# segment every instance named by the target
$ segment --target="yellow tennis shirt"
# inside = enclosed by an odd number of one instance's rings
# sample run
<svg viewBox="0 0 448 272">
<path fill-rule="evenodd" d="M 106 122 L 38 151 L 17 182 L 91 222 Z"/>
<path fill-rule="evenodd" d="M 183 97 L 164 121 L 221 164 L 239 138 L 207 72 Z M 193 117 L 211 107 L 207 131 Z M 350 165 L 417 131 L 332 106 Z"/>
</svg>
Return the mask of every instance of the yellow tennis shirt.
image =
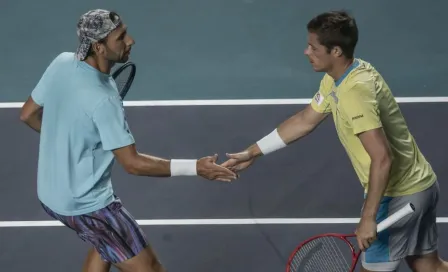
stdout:
<svg viewBox="0 0 448 272">
<path fill-rule="evenodd" d="M 400 196 L 415 193 L 426 189 L 434 183 L 437 177 L 432 168 L 419 149 L 415 140 L 408 129 L 406 122 L 386 82 L 371 64 L 360 59 L 355 59 L 352 65 L 338 81 L 334 81 L 327 73 L 321 81 L 319 90 L 312 99 L 311 105 L 314 110 L 321 113 L 332 113 L 338 136 L 348 155 L 359 179 L 366 192 L 368 188 L 370 165 L 371 160 L 357 135 L 362 132 L 382 127 L 389 142 L 393 156 L 393 161 L 385 196 Z"/>
</svg>

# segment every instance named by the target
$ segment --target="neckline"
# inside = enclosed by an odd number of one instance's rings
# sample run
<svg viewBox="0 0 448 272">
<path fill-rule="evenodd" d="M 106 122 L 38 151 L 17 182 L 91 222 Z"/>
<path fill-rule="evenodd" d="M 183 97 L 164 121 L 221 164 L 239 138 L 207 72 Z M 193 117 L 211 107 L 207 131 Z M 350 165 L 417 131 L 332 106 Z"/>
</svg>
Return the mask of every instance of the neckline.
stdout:
<svg viewBox="0 0 448 272">
<path fill-rule="evenodd" d="M 89 71 L 94 73 L 99 76 L 105 78 L 109 78 L 112 76 L 109 74 L 107 74 L 100 71 L 92 66 L 86 62 L 85 61 L 77 60 L 78 64 L 81 68 Z"/>
<path fill-rule="evenodd" d="M 355 59 L 352 64 L 348 67 L 344 73 L 339 79 L 335 81 L 335 86 L 338 87 L 347 76 L 352 70 L 359 66 L 359 60 L 357 59 Z"/>
</svg>

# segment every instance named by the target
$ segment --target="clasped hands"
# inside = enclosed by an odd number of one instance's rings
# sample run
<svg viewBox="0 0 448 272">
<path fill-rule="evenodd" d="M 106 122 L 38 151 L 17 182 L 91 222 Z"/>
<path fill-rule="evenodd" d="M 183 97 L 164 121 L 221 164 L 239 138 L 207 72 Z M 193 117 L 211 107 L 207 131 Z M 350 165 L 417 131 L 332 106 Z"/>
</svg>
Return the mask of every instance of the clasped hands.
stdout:
<svg viewBox="0 0 448 272">
<path fill-rule="evenodd" d="M 227 182 L 230 182 L 238 178 L 237 172 L 241 171 L 245 169 L 251 165 L 254 161 L 256 157 L 248 151 L 246 150 L 238 153 L 226 154 L 228 160 L 224 162 L 220 165 L 216 164 L 218 156 L 216 153 L 214 156 L 209 156 L 202 158 L 197 161 L 197 167 L 198 175 L 210 180 L 215 180 Z"/>
</svg>

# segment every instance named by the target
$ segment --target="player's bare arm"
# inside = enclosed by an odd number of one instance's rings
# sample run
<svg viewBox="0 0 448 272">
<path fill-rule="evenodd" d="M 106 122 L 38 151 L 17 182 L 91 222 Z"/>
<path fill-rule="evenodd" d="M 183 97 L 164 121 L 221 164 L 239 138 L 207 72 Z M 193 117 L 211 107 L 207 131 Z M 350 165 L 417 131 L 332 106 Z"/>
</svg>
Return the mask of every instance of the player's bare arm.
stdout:
<svg viewBox="0 0 448 272">
<path fill-rule="evenodd" d="M 305 108 L 289 118 L 279 125 L 277 129 L 280 136 L 284 142 L 288 145 L 305 136 L 312 132 L 328 115 L 327 113 L 320 113 L 314 110 L 311 105 L 307 105 Z"/>
<path fill-rule="evenodd" d="M 302 110 L 298 112 L 280 124 L 276 129 L 256 143 L 250 146 L 244 151 L 232 154 L 227 154 L 228 160 L 221 165 L 235 171 L 240 171 L 246 168 L 253 163 L 254 159 L 262 155 L 266 155 L 284 147 L 311 133 L 328 115 L 328 113 L 320 113 L 316 111 L 309 105 Z"/>
<path fill-rule="evenodd" d="M 389 144 L 382 128 L 379 128 L 360 133 L 358 136 L 371 159 L 370 172 L 368 187 L 368 191 L 362 213 L 362 218 L 357 230 L 358 238 L 358 242 L 362 250 L 369 247 L 370 243 L 376 238 L 376 218 L 378 209 L 389 180 L 389 172 L 391 167 L 392 161 Z"/>
<path fill-rule="evenodd" d="M 22 121 L 34 130 L 40 133 L 41 128 L 41 124 L 43 111 L 43 107 L 42 107 L 36 103 L 34 101 L 30 96 L 27 100 L 22 107 L 20 115 L 21 122 Z"/>
<path fill-rule="evenodd" d="M 201 158 L 197 160 L 170 160 L 138 152 L 134 144 L 122 148 L 116 149 L 113 152 L 117 160 L 128 173 L 140 176 L 167 177 L 179 175 L 194 176 L 198 175 L 209 180 L 216 180 L 229 182 L 236 179 L 236 174 L 230 170 L 216 164 L 217 155 Z"/>
</svg>

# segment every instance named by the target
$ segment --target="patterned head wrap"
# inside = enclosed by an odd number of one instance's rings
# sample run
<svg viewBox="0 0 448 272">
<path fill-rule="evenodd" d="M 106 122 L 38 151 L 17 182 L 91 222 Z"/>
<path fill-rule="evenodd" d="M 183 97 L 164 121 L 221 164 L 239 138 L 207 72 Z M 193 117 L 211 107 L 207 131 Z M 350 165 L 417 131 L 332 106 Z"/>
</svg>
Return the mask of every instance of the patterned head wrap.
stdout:
<svg viewBox="0 0 448 272">
<path fill-rule="evenodd" d="M 78 22 L 77 27 L 77 33 L 80 44 L 79 45 L 76 52 L 76 55 L 79 60 L 84 60 L 89 52 L 92 43 L 96 42 L 107 37 L 111 31 L 121 24 L 121 20 L 119 16 L 115 13 L 105 10 L 99 9 L 95 9 L 97 10 L 92 10 L 82 15 Z"/>
</svg>

